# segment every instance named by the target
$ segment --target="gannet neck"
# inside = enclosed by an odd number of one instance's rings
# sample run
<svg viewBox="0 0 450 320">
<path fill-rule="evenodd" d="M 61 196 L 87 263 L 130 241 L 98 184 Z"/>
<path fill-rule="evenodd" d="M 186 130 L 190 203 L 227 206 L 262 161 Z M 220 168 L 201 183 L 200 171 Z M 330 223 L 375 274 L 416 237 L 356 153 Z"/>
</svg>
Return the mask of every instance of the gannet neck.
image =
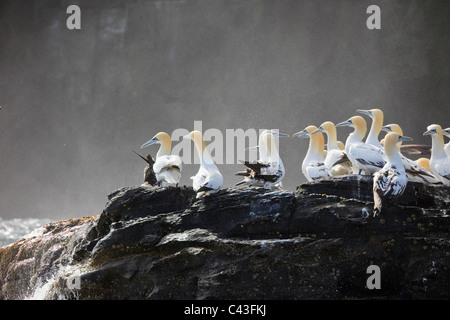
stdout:
<svg viewBox="0 0 450 320">
<path fill-rule="evenodd" d="M 322 123 L 321 127 L 323 128 L 327 136 L 327 150 L 339 149 L 337 142 L 337 132 L 336 127 L 333 122 L 329 121 Z"/>
<path fill-rule="evenodd" d="M 439 125 L 436 133 L 432 135 L 432 145 L 431 156 L 437 158 L 437 157 L 441 157 L 446 155 L 444 148 L 444 140 L 442 132 L 442 130 Z"/>
<path fill-rule="evenodd" d="M 355 129 L 354 130 L 349 136 L 350 141 L 353 142 L 362 142 L 367 131 L 367 124 L 365 120 L 360 116 L 355 116 L 351 118 L 350 119 L 350 120 L 352 124 L 351 126 Z"/>
<path fill-rule="evenodd" d="M 202 133 L 199 131 L 195 130 L 195 131 L 190 132 L 188 136 L 193 140 L 196 149 L 199 156 L 201 166 L 208 163 L 213 163 L 213 162 L 206 147 L 206 144 L 203 137 Z"/>
<path fill-rule="evenodd" d="M 279 155 L 275 141 L 275 139 L 274 135 L 270 133 L 266 133 L 263 138 L 263 143 L 266 147 L 268 159 L 268 161 L 275 162 L 279 162 Z"/>
<path fill-rule="evenodd" d="M 379 146 L 379 143 L 378 137 L 383 125 L 384 116 L 383 113 L 380 109 L 372 109 L 370 110 L 372 121 L 372 122 L 370 130 L 366 140 L 366 144 L 367 143 Z"/>
<path fill-rule="evenodd" d="M 311 159 L 311 158 L 323 161 L 324 159 L 324 138 L 323 133 L 319 132 L 313 134 L 311 133 L 318 129 L 314 126 L 308 126 L 308 127 L 304 129 L 307 131 L 310 139 L 309 144 L 309 146 L 305 159 Z"/>
<path fill-rule="evenodd" d="M 402 137 L 397 133 L 393 132 L 389 132 L 386 136 L 384 140 L 384 147 L 385 153 L 387 157 L 387 161 L 392 165 L 395 165 L 396 169 L 402 169 L 404 170 L 403 162 L 400 154 L 397 149 L 397 142 L 399 141 L 399 137 Z"/>
<path fill-rule="evenodd" d="M 171 144 L 172 144 L 170 136 L 167 133 L 163 132 L 159 132 L 155 137 L 159 140 L 160 146 L 160 147 L 157 153 L 156 158 L 158 158 L 162 156 L 169 155 L 171 154 Z"/>
<path fill-rule="evenodd" d="M 259 152 L 259 160 L 262 161 L 268 161 L 268 157 L 269 157 L 267 149 L 267 145 L 265 141 L 265 136 L 269 131 L 270 130 L 265 130 L 260 134 L 258 142 Z"/>
</svg>

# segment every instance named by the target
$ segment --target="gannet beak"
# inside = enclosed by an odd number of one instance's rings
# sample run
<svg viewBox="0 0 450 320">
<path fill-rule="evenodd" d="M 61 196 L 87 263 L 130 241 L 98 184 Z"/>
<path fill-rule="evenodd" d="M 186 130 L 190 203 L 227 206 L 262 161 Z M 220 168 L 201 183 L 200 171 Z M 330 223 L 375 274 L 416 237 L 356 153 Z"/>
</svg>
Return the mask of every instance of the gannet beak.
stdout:
<svg viewBox="0 0 450 320">
<path fill-rule="evenodd" d="M 307 130 L 305 129 L 303 130 L 293 134 L 292 136 L 295 137 L 307 137 L 309 134 Z"/>
<path fill-rule="evenodd" d="M 336 127 L 338 127 L 351 126 L 353 124 L 351 120 L 349 120 L 336 124 Z"/>
<path fill-rule="evenodd" d="M 436 131 L 435 129 L 430 129 L 432 130 L 428 130 L 422 134 L 425 136 L 426 135 L 431 135 L 437 132 Z"/>
<path fill-rule="evenodd" d="M 159 142 L 159 139 L 155 137 L 152 138 L 152 139 L 143 144 L 140 148 L 141 149 L 142 149 L 149 146 Z"/>
<path fill-rule="evenodd" d="M 381 129 L 386 132 L 392 132 L 392 128 L 391 130 L 390 126 L 382 126 L 382 128 Z"/>
<path fill-rule="evenodd" d="M 322 126 L 320 126 L 320 127 L 311 133 L 311 134 L 315 134 L 321 132 L 325 131 L 324 130 Z"/>
<path fill-rule="evenodd" d="M 280 137 L 290 137 L 290 135 L 289 134 L 281 133 L 277 133 L 277 136 Z"/>
<path fill-rule="evenodd" d="M 371 111 L 369 110 L 357 109 L 356 111 L 363 114 L 368 116 L 372 118 L 373 116 Z"/>
<path fill-rule="evenodd" d="M 405 136 L 399 136 L 398 140 L 401 141 L 413 141 L 413 138 Z"/>
<path fill-rule="evenodd" d="M 259 146 L 255 146 L 251 147 L 245 149 L 248 151 L 258 151 L 259 150 Z"/>
<path fill-rule="evenodd" d="M 447 128 L 443 130 L 443 134 L 447 136 L 448 137 L 450 137 L 450 128 Z"/>
<path fill-rule="evenodd" d="M 281 133 L 277 131 L 273 130 L 269 130 L 268 132 L 269 132 L 275 136 L 282 137 L 290 137 L 290 135 L 289 134 Z"/>
</svg>

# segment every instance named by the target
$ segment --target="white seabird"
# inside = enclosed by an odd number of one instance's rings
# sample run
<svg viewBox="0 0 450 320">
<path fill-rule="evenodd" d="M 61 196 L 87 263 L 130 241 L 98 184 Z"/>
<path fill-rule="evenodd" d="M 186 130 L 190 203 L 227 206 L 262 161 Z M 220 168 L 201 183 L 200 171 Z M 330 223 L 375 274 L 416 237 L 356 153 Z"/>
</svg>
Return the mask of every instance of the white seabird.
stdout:
<svg viewBox="0 0 450 320">
<path fill-rule="evenodd" d="M 396 144 L 400 141 L 410 141 L 412 138 L 401 136 L 399 133 L 391 132 L 385 136 L 384 146 L 387 160 L 383 168 L 374 174 L 373 181 L 374 210 L 373 211 L 375 217 L 380 213 L 385 202 L 388 200 L 402 195 L 408 182 L 408 177 L 404 168 L 400 153 L 398 152 Z"/>
<path fill-rule="evenodd" d="M 324 135 L 320 132 L 312 133 L 318 129 L 316 126 L 308 126 L 303 130 L 296 133 L 293 136 L 310 139 L 308 150 L 306 155 L 302 163 L 302 174 L 306 177 L 308 181 L 313 181 L 320 178 L 329 177 L 330 175 L 329 171 L 325 165 L 324 144 Z"/>
<path fill-rule="evenodd" d="M 382 110 L 378 109 L 374 109 L 366 110 L 358 109 L 357 112 L 364 114 L 368 116 L 372 119 L 372 122 L 370 130 L 365 142 L 372 145 L 382 149 L 382 146 L 378 139 L 378 137 L 382 129 L 384 117 Z"/>
<path fill-rule="evenodd" d="M 350 126 L 355 129 L 348 137 L 345 144 L 345 152 L 354 167 L 354 173 L 359 173 L 360 175 L 362 171 L 366 174 L 372 174 L 380 170 L 386 163 L 384 151 L 376 146 L 363 142 L 363 139 L 367 131 L 367 125 L 365 120 L 360 116 L 353 116 L 348 120 L 337 124 L 336 127 Z"/>
<path fill-rule="evenodd" d="M 400 140 L 396 146 L 400 153 L 401 158 L 406 172 L 408 176 L 408 180 L 411 181 L 429 184 L 437 184 L 441 181 L 435 177 L 431 172 L 421 165 L 421 163 L 424 164 L 423 160 L 420 162 L 414 161 L 408 158 L 402 154 L 401 150 L 402 144 L 402 140 Z M 403 135 L 403 131 L 398 124 L 391 124 L 382 127 L 383 130 L 387 132 L 393 132 L 397 133 L 401 136 Z"/>
<path fill-rule="evenodd" d="M 170 137 L 167 133 L 163 132 L 158 132 L 153 138 L 142 145 L 141 148 L 142 149 L 151 145 L 156 144 L 160 144 L 160 147 L 156 157 L 155 163 L 153 165 L 153 170 L 156 176 L 157 184 L 162 187 L 173 186 L 178 184 L 181 178 L 182 164 L 181 158 L 177 155 L 171 155 L 171 150 L 172 142 Z"/>
<path fill-rule="evenodd" d="M 288 135 L 271 130 L 264 130 L 260 135 L 258 145 L 256 148 L 259 150 L 259 160 L 252 162 L 244 161 L 244 163 L 248 168 L 244 171 L 237 172 L 236 175 L 245 176 L 244 180 L 240 181 L 236 185 L 246 184 L 253 186 L 260 186 L 265 188 L 280 187 L 282 186 L 282 180 L 285 174 L 285 170 L 284 165 L 279 155 L 275 140 L 275 136 L 284 137 Z M 255 147 L 251 147 L 250 149 L 255 149 Z"/>
<path fill-rule="evenodd" d="M 193 181 L 193 188 L 197 193 L 197 199 L 204 195 L 209 195 L 216 192 L 222 188 L 223 182 L 223 177 L 216 165 L 211 158 L 206 146 L 202 133 L 196 130 L 191 132 L 183 138 L 190 139 L 193 141 L 198 153 L 200 161 L 200 166 L 199 170 L 196 175 L 191 177 Z"/>
<path fill-rule="evenodd" d="M 349 174 L 352 172 L 351 163 L 345 153 L 345 146 L 342 148 L 338 146 L 337 133 L 334 123 L 330 121 L 326 121 L 320 125 L 318 129 L 311 133 L 314 134 L 320 132 L 325 132 L 327 137 L 327 150 L 324 162 L 331 176 L 337 176 Z"/>
<path fill-rule="evenodd" d="M 432 139 L 432 146 L 430 162 L 430 169 L 434 176 L 440 180 L 445 186 L 450 186 L 450 157 L 446 153 L 444 149 L 444 144 L 443 131 L 440 125 L 432 124 L 427 127 L 427 131 L 422 134 L 425 135 L 431 135 Z"/>
</svg>

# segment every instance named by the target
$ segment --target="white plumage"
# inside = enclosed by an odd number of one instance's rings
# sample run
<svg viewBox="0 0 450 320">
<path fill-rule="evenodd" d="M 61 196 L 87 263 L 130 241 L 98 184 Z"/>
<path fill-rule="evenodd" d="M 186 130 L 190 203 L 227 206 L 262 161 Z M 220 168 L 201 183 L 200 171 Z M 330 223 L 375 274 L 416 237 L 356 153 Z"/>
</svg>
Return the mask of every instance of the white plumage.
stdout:
<svg viewBox="0 0 450 320">
<path fill-rule="evenodd" d="M 204 195 L 209 195 L 216 192 L 222 188 L 223 182 L 223 177 L 215 164 L 211 158 L 204 141 L 203 136 L 200 131 L 193 131 L 184 137 L 193 140 L 195 146 L 199 155 L 200 163 L 199 170 L 195 176 L 191 177 L 193 181 L 193 188 L 197 193 L 197 198 L 198 198 Z"/>
<path fill-rule="evenodd" d="M 438 179 L 428 170 L 421 165 L 421 162 L 414 161 L 404 156 L 400 151 L 400 155 L 403 164 L 405 168 L 405 171 L 408 176 L 408 180 L 411 181 L 428 184 L 436 184 L 440 183 L 439 179 Z M 398 124 L 391 124 L 382 127 L 383 130 L 387 132 L 393 132 L 397 133 L 402 136 L 404 132 Z M 396 145 L 397 150 L 400 150 L 402 145 L 402 139 Z"/>
<path fill-rule="evenodd" d="M 142 145 L 141 149 L 154 144 L 160 144 L 160 147 L 156 157 L 155 163 L 153 165 L 153 169 L 158 185 L 162 187 L 173 186 L 178 184 L 181 178 L 182 164 L 181 158 L 177 155 L 171 155 L 171 141 L 170 136 L 164 132 L 160 132 L 153 137 L 153 138 Z"/>
<path fill-rule="evenodd" d="M 313 134 L 318 128 L 315 126 L 308 126 L 303 130 L 294 134 L 293 136 L 308 138 L 310 139 L 308 150 L 306 155 L 302 163 L 302 174 L 306 177 L 308 181 L 313 181 L 322 178 L 329 177 L 330 175 L 329 171 L 325 165 L 324 144 L 324 138 L 322 133 L 318 132 Z"/>
<path fill-rule="evenodd" d="M 361 173 L 362 171 L 366 174 L 372 174 L 380 170 L 386 164 L 386 157 L 383 150 L 377 147 L 362 141 L 367 130 L 367 125 L 365 120 L 359 116 L 352 116 L 349 120 L 337 124 L 336 127 L 349 126 L 355 129 L 348 137 L 345 144 L 345 152 L 352 164 L 355 170 L 354 173 Z"/>
<path fill-rule="evenodd" d="M 431 135 L 432 139 L 432 146 L 430 162 L 430 169 L 434 176 L 440 180 L 445 186 L 450 186 L 450 157 L 446 153 L 444 149 L 444 144 L 443 131 L 440 125 L 432 124 L 427 127 L 427 131 L 423 135 Z"/>
<path fill-rule="evenodd" d="M 378 139 L 378 137 L 382 129 L 384 119 L 384 115 L 381 109 L 376 109 L 364 110 L 358 109 L 357 112 L 359 112 L 368 116 L 372 119 L 372 122 L 370 130 L 365 142 L 376 147 L 381 149 L 383 148 L 381 144 Z"/>
<path fill-rule="evenodd" d="M 345 145 L 343 150 L 338 145 L 336 128 L 334 124 L 330 121 L 326 121 L 320 125 L 318 129 L 311 133 L 314 134 L 320 132 L 325 132 L 327 137 L 327 150 L 325 159 L 324 163 L 329 172 L 331 176 L 337 176 L 349 174 L 352 172 L 351 163 L 345 153 Z"/>
<path fill-rule="evenodd" d="M 244 171 L 237 172 L 236 175 L 245 176 L 243 180 L 237 183 L 236 185 L 246 184 L 252 186 L 260 186 L 265 188 L 280 187 L 282 186 L 282 180 L 285 174 L 285 170 L 284 165 L 279 155 L 275 141 L 275 136 L 288 136 L 284 134 L 269 130 L 264 130 L 260 135 L 258 144 L 259 158 L 256 162 L 251 162 L 245 161 L 244 163 L 248 168 Z"/>
<path fill-rule="evenodd" d="M 384 145 L 386 153 L 387 161 L 383 168 L 374 174 L 373 181 L 374 209 L 374 216 L 377 216 L 381 211 L 383 206 L 386 201 L 399 196 L 403 193 L 408 182 L 408 177 L 405 171 L 401 157 L 397 149 L 396 145 L 398 141 L 408 141 L 412 139 L 402 136 L 397 133 L 391 132 L 386 135 Z"/>
</svg>

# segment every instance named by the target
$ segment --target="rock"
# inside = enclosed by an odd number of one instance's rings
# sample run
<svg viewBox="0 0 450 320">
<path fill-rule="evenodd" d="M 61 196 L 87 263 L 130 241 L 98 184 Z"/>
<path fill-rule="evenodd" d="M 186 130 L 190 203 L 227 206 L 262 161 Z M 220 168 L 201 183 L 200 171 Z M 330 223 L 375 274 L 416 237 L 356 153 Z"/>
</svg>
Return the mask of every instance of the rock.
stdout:
<svg viewBox="0 0 450 320">
<path fill-rule="evenodd" d="M 368 177 L 348 176 L 302 184 L 295 192 L 284 190 L 271 191 L 261 188 L 224 189 L 213 195 L 199 199 L 190 187 L 159 189 L 144 187 L 125 187 L 111 194 L 104 210 L 99 216 L 59 222 L 47 225 L 28 237 L 0 250 L 1 299 L 45 298 L 50 299 L 369 299 L 448 299 L 450 284 L 450 247 L 449 188 L 409 183 L 404 195 L 384 209 L 380 218 L 372 218 L 372 180 Z M 367 289 L 366 282 L 369 276 L 367 267 L 375 264 L 381 269 L 381 289 Z"/>
</svg>

